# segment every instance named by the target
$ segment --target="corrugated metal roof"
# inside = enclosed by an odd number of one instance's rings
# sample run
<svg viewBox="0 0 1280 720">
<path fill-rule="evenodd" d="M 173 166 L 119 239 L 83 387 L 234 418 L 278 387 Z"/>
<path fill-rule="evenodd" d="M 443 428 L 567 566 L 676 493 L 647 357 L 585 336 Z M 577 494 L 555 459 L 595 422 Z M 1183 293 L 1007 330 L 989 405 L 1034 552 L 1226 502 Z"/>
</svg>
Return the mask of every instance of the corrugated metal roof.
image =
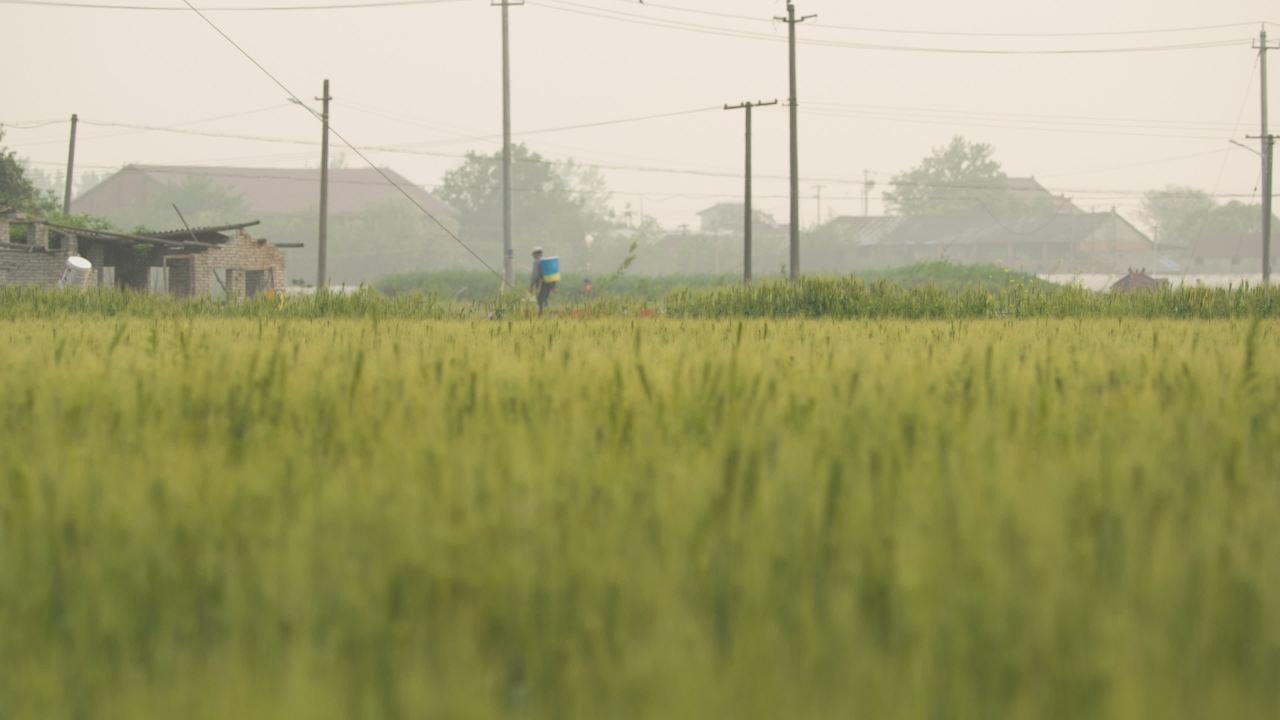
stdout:
<svg viewBox="0 0 1280 720">
<path fill-rule="evenodd" d="M 188 239 L 194 234 L 199 241 L 210 242 L 226 241 L 224 233 L 236 231 L 259 225 L 260 221 L 254 220 L 245 222 L 213 226 L 194 227 L 189 229 L 185 228 L 161 231 L 149 231 L 142 234 L 148 237 L 154 237 L 163 239 L 178 240 Z"/>
<path fill-rule="evenodd" d="M 147 236 L 82 228 L 45 222 L 45 224 L 51 229 L 81 238 L 110 242 L 137 245 L 150 245 L 189 248 L 213 248 L 215 244 L 199 241 L 191 241 L 188 234 L 187 239 L 170 239 L 146 235 Z"/>
</svg>

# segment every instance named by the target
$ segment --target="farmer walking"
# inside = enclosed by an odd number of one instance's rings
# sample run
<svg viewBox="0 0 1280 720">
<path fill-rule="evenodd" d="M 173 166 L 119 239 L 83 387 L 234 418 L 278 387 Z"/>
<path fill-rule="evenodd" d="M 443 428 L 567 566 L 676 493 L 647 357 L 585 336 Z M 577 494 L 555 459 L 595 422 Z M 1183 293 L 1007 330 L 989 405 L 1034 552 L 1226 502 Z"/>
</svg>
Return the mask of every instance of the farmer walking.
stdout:
<svg viewBox="0 0 1280 720">
<path fill-rule="evenodd" d="M 535 247 L 533 251 L 533 267 L 530 286 L 530 294 L 536 293 L 539 313 L 541 315 L 545 308 L 560 279 L 558 258 L 544 258 L 542 247 Z"/>
</svg>

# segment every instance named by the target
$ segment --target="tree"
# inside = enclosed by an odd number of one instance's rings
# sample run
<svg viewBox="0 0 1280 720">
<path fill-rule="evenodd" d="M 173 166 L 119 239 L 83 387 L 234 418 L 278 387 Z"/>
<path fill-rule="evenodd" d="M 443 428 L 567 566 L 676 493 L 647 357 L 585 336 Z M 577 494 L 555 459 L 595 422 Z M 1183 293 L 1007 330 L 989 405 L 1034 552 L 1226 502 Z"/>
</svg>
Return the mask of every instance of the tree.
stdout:
<svg viewBox="0 0 1280 720">
<path fill-rule="evenodd" d="M 513 244 L 519 257 L 536 245 L 546 246 L 548 253 L 568 257 L 578 257 L 586 253 L 584 239 L 587 234 L 602 234 L 614 225 L 613 213 L 608 208 L 609 193 L 598 170 L 568 162 L 558 163 L 547 160 L 521 143 L 512 147 L 511 181 L 512 191 Z M 458 212 L 461 237 L 484 258 L 500 258 L 502 231 L 502 154 L 497 152 L 491 155 L 469 154 L 460 166 L 446 173 L 436 194 Z"/>
<path fill-rule="evenodd" d="M 48 214 L 57 210 L 57 203 L 52 194 L 41 191 L 26 174 L 23 164 L 16 154 L 0 145 L 0 212 L 7 209 L 38 214 Z M 0 141 L 3 141 L 3 132 L 0 130 Z"/>
<path fill-rule="evenodd" d="M 18 162 L 21 164 L 24 174 L 39 193 L 60 200 L 65 190 L 65 171 L 61 170 L 50 171 L 34 167 L 28 158 L 19 158 Z"/>
<path fill-rule="evenodd" d="M 1176 245 L 1185 244 L 1206 229 L 1217 203 L 1204 191 L 1191 187 L 1171 185 L 1162 190 L 1151 190 L 1144 195 L 1140 211 L 1143 221 L 1159 236 L 1161 241 Z"/>
<path fill-rule="evenodd" d="M 1144 195 L 1140 212 L 1143 220 L 1159 238 L 1160 243 L 1186 247 L 1201 237 L 1219 237 L 1251 234 L 1261 232 L 1261 206 L 1234 201 L 1220 205 L 1203 190 L 1185 186 L 1169 186 L 1161 190 L 1152 190 Z"/>
<path fill-rule="evenodd" d="M 217 184 L 209 178 L 193 176 L 152 193 L 141 203 L 114 211 L 108 217 L 117 227 L 132 229 L 165 230 L 182 226 L 182 221 L 174 210 L 174 204 L 181 210 L 187 222 L 193 227 L 219 224 L 244 220 L 249 214 L 248 206 L 242 197 Z"/>
<path fill-rule="evenodd" d="M 1028 209 L 1027 204 L 1012 193 L 1000 164 L 993 158 L 994 150 L 990 144 L 972 143 L 957 135 L 945 146 L 936 148 L 918 166 L 897 175 L 890 182 L 892 189 L 884 193 L 884 199 L 891 214 L 906 215 L 966 214 L 973 213 L 1003 214 Z"/>
<path fill-rule="evenodd" d="M 75 190 L 75 195 L 82 195 L 98 185 L 109 177 L 109 173 L 93 171 L 88 171 L 80 173 Z"/>
</svg>

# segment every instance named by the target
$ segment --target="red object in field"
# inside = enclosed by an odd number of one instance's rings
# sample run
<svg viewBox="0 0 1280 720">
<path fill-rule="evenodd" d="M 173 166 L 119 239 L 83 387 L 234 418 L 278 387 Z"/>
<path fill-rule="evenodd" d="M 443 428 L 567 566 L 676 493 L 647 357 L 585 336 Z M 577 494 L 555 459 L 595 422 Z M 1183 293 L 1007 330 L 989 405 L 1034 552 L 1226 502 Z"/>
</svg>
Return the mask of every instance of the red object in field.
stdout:
<svg viewBox="0 0 1280 720">
<path fill-rule="evenodd" d="M 656 310 L 649 308 L 642 308 L 639 312 L 638 317 L 643 319 L 648 318 L 653 318 L 656 314 Z"/>
</svg>

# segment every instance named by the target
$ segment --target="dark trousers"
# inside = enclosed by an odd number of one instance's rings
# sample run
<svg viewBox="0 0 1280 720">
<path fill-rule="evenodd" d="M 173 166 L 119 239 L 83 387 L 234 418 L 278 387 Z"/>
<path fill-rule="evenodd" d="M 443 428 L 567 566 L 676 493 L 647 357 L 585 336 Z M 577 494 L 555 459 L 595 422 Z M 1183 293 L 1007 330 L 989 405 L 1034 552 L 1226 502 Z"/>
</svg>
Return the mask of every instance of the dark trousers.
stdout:
<svg viewBox="0 0 1280 720">
<path fill-rule="evenodd" d="M 556 288 L 556 283 L 542 283 L 539 288 L 537 298 L 539 314 L 541 314 L 548 303 L 550 295 Z"/>
</svg>

